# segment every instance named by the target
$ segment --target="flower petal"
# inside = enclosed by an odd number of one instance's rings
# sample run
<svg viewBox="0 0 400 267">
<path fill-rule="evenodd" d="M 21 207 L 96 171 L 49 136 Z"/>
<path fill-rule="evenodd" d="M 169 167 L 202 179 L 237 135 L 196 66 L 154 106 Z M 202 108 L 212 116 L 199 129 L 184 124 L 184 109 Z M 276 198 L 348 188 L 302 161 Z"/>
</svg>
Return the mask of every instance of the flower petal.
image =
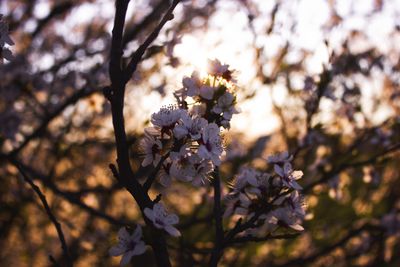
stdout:
<svg viewBox="0 0 400 267">
<path fill-rule="evenodd" d="M 140 240 L 142 236 L 142 229 L 140 225 L 137 225 L 135 230 L 133 234 L 132 235 L 132 239 L 136 241 Z"/>
<path fill-rule="evenodd" d="M 144 242 L 143 241 L 139 241 L 141 242 L 137 243 L 135 247 L 132 252 L 134 256 L 135 255 L 138 255 L 143 254 L 146 250 L 146 246 Z"/>
<path fill-rule="evenodd" d="M 121 258 L 120 265 L 120 266 L 124 266 L 128 264 L 133 256 L 134 255 L 132 250 L 128 251 L 123 255 L 123 257 Z"/>
<path fill-rule="evenodd" d="M 178 223 L 179 222 L 179 218 L 178 216 L 174 214 L 172 214 L 168 215 L 165 219 L 165 222 L 168 224 L 173 225 Z"/>
<path fill-rule="evenodd" d="M 170 225 L 166 225 L 164 229 L 172 236 L 177 237 L 181 236 L 181 233 L 174 227 Z"/>
<path fill-rule="evenodd" d="M 148 208 L 145 208 L 144 210 L 144 214 L 145 214 L 147 218 L 153 222 L 155 221 L 155 218 L 153 210 Z"/>
<path fill-rule="evenodd" d="M 121 244 L 118 244 L 114 246 L 109 249 L 109 255 L 112 256 L 117 256 L 121 255 L 126 252 L 126 247 Z"/>
</svg>

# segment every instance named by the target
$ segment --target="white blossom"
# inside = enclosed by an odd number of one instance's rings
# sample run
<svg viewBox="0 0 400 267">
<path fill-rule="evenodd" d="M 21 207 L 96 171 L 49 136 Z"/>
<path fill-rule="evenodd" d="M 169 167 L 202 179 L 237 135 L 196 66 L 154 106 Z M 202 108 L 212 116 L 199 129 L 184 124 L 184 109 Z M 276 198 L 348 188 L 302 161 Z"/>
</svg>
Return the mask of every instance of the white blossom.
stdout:
<svg viewBox="0 0 400 267">
<path fill-rule="evenodd" d="M 200 117 L 196 117 L 192 118 L 189 114 L 185 113 L 182 117 L 181 123 L 175 126 L 174 131 L 173 129 L 174 135 L 177 139 L 181 139 L 189 135 L 192 140 L 199 140 L 201 137 L 201 133 L 204 128 L 208 123 L 205 119 Z"/>
<path fill-rule="evenodd" d="M 235 98 L 232 93 L 227 92 L 222 95 L 222 96 L 218 98 L 217 105 L 213 107 L 212 112 L 216 113 L 217 114 L 222 114 L 223 118 L 229 122 L 234 114 L 238 114 L 239 112 L 234 106 L 234 102 Z"/>
<path fill-rule="evenodd" d="M 223 151 L 222 144 L 219 127 L 214 123 L 209 123 L 204 129 L 202 136 L 201 143 L 198 150 L 198 155 L 202 158 L 207 160 L 210 159 L 216 166 L 220 165 L 221 161 L 220 157 Z"/>
<path fill-rule="evenodd" d="M 208 160 L 204 160 L 199 163 L 194 163 L 195 171 L 192 182 L 193 185 L 197 187 L 205 184 L 205 183 L 213 170 L 213 166 L 212 163 Z"/>
<path fill-rule="evenodd" d="M 170 170 L 172 165 L 170 158 L 167 158 L 163 163 L 159 171 L 158 176 L 159 182 L 165 187 L 171 186 L 172 178 Z"/>
<path fill-rule="evenodd" d="M 193 178 L 196 171 L 191 159 L 192 157 L 190 151 L 186 145 L 182 146 L 179 152 L 171 152 L 171 158 L 173 162 L 172 163 L 170 171 L 171 176 L 179 180 L 184 181 L 191 181 Z"/>
<path fill-rule="evenodd" d="M 223 76 L 228 70 L 229 72 L 229 65 L 225 64 L 223 64 L 217 59 L 213 59 L 215 60 L 209 60 L 210 74 L 216 76 Z"/>
<path fill-rule="evenodd" d="M 288 162 L 283 163 L 283 168 L 277 164 L 274 165 L 274 170 L 282 179 L 282 183 L 286 186 L 290 188 L 292 188 L 296 190 L 300 190 L 303 188 L 295 181 L 299 179 L 303 176 L 303 171 L 295 171 L 292 169 L 292 165 Z"/>
<path fill-rule="evenodd" d="M 217 88 L 212 86 L 206 85 L 202 85 L 200 88 L 200 96 L 204 98 L 205 99 L 209 100 L 213 99 L 215 91 L 217 90 Z"/>
<path fill-rule="evenodd" d="M 123 255 L 120 262 L 120 265 L 123 266 L 128 264 L 133 256 L 142 254 L 146 251 L 145 244 L 141 239 L 142 237 L 142 231 L 141 226 L 137 225 L 135 231 L 131 234 L 127 231 L 125 227 L 121 228 L 118 233 L 118 237 L 119 243 L 114 246 L 108 251 L 111 256 L 118 256 Z"/>
<path fill-rule="evenodd" d="M 174 227 L 171 225 L 176 225 L 179 221 L 179 217 L 174 214 L 168 214 L 165 209 L 163 205 L 160 203 L 155 203 L 152 209 L 148 208 L 143 209 L 146 216 L 153 224 L 156 228 L 165 230 L 168 233 L 173 236 L 178 237 L 181 235 L 179 231 Z"/>
<path fill-rule="evenodd" d="M 173 127 L 178 120 L 182 117 L 182 113 L 186 112 L 185 111 L 173 105 L 169 105 L 171 106 L 162 107 L 159 112 L 155 113 L 152 114 L 151 119 L 152 124 L 156 126 L 163 127 Z"/>
<path fill-rule="evenodd" d="M 202 83 L 201 79 L 200 78 L 199 73 L 195 71 L 195 72 L 192 73 L 191 77 L 184 77 L 182 81 L 184 88 L 183 95 L 185 99 L 186 96 L 193 97 L 198 96 L 200 93 L 200 87 Z"/>
<path fill-rule="evenodd" d="M 301 220 L 295 215 L 291 209 L 286 206 L 273 210 L 267 217 L 267 222 L 270 224 L 276 225 L 276 228 L 278 225 L 282 225 L 286 227 L 289 227 L 297 231 L 302 231 L 305 229 L 300 225 Z"/>
<path fill-rule="evenodd" d="M 155 166 L 157 166 L 161 159 L 161 153 L 162 145 L 161 141 L 154 136 L 151 135 L 147 133 L 146 132 L 144 137 L 140 142 L 140 147 L 144 154 L 144 159 L 142 163 L 143 168 L 144 167 L 152 164 Z"/>
</svg>

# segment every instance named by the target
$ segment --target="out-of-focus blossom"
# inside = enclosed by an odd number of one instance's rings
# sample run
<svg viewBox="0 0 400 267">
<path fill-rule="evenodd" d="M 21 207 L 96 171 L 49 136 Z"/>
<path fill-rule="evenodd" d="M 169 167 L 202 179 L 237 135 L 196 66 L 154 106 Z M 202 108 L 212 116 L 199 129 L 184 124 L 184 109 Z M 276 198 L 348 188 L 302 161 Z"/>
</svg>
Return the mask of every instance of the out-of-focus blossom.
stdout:
<svg viewBox="0 0 400 267">
<path fill-rule="evenodd" d="M 128 264 L 133 256 L 142 254 L 146 251 L 145 243 L 141 240 L 142 236 L 142 231 L 141 226 L 137 225 L 135 230 L 131 235 L 125 227 L 121 228 L 118 233 L 118 239 L 119 243 L 114 246 L 108 251 L 111 256 L 118 256 L 123 255 L 120 262 L 120 265 L 123 266 Z"/>
<path fill-rule="evenodd" d="M 274 165 L 274 169 L 277 174 L 282 178 L 282 183 L 286 186 L 290 188 L 292 188 L 296 190 L 300 190 L 303 188 L 295 181 L 299 179 L 303 176 L 303 171 L 297 171 L 293 170 L 291 165 L 289 162 L 285 162 L 282 167 L 277 164 Z"/>
<path fill-rule="evenodd" d="M 303 198 L 298 190 L 302 189 L 294 180 L 302 178 L 302 171 L 293 171 L 290 161 L 293 158 L 286 152 L 269 158 L 269 161 L 274 163 L 274 173 L 262 172 L 249 167 L 242 168 L 233 183 L 231 192 L 226 196 L 224 218 L 234 214 L 242 216 L 244 220 L 249 220 L 254 217 L 256 221 L 256 227 L 246 231 L 246 234 L 255 235 L 263 235 L 271 232 L 280 227 L 290 228 L 297 231 L 305 230 L 301 225 L 305 215 L 305 207 Z"/>
<path fill-rule="evenodd" d="M 279 225 L 283 225 L 285 227 L 289 227 L 297 231 L 302 231 L 305 229 L 301 226 L 299 217 L 295 216 L 295 213 L 287 206 L 285 207 L 276 209 L 269 214 L 269 219 L 268 217 L 267 221 L 269 224 L 273 224 L 277 226 Z"/>
<path fill-rule="evenodd" d="M 400 213 L 393 211 L 387 214 L 382 217 L 381 222 L 382 227 L 384 227 L 388 235 L 400 235 Z"/>
<path fill-rule="evenodd" d="M 179 231 L 174 227 L 172 226 L 179 222 L 179 217 L 174 214 L 168 214 L 165 209 L 163 205 L 160 203 L 155 203 L 152 209 L 148 208 L 143 209 L 146 216 L 153 224 L 156 228 L 165 230 L 168 233 L 173 236 L 178 237 L 181 235 Z"/>
</svg>

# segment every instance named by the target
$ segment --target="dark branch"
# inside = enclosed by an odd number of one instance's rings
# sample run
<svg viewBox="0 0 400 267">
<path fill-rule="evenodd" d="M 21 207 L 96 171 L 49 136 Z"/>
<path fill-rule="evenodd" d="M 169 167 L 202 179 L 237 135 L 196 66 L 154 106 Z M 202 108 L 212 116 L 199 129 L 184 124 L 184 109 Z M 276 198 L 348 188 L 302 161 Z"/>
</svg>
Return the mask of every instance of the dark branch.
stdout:
<svg viewBox="0 0 400 267">
<path fill-rule="evenodd" d="M 50 220 L 51 220 L 55 227 L 60 241 L 61 245 L 67 264 L 67 266 L 72 267 L 73 265 L 69 254 L 68 249 L 64 235 L 60 224 L 52 212 L 49 206 L 45 197 L 38 186 L 36 186 L 32 180 L 28 176 L 20 165 L 16 165 L 16 166 L 26 182 L 28 183 L 38 196 L 40 199 Z"/>
</svg>

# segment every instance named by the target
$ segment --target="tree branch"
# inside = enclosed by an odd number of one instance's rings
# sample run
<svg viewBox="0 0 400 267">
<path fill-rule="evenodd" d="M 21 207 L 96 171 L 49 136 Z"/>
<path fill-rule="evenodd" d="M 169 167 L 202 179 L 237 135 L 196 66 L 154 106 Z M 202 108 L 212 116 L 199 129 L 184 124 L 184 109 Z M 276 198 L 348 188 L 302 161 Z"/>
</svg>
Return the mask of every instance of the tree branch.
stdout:
<svg viewBox="0 0 400 267">
<path fill-rule="evenodd" d="M 150 45 L 158 36 L 160 32 L 163 27 L 168 21 L 173 19 L 173 12 L 175 8 L 177 5 L 181 0 L 174 0 L 173 2 L 157 26 L 153 31 L 145 40 L 143 44 L 139 46 L 139 47 L 133 54 L 129 63 L 124 72 L 124 82 L 127 83 L 130 79 L 133 74 L 136 70 L 137 66 L 141 60 L 146 50 Z"/>
<path fill-rule="evenodd" d="M 28 183 L 38 196 L 40 199 L 50 220 L 51 220 L 55 227 L 60 241 L 61 242 L 61 246 L 66 260 L 67 266 L 72 267 L 73 265 L 69 254 L 68 249 L 64 235 L 60 224 L 52 212 L 43 193 L 41 191 L 39 187 L 34 184 L 34 183 L 24 171 L 22 167 L 20 165 L 16 165 L 16 166 L 26 182 Z"/>
</svg>

